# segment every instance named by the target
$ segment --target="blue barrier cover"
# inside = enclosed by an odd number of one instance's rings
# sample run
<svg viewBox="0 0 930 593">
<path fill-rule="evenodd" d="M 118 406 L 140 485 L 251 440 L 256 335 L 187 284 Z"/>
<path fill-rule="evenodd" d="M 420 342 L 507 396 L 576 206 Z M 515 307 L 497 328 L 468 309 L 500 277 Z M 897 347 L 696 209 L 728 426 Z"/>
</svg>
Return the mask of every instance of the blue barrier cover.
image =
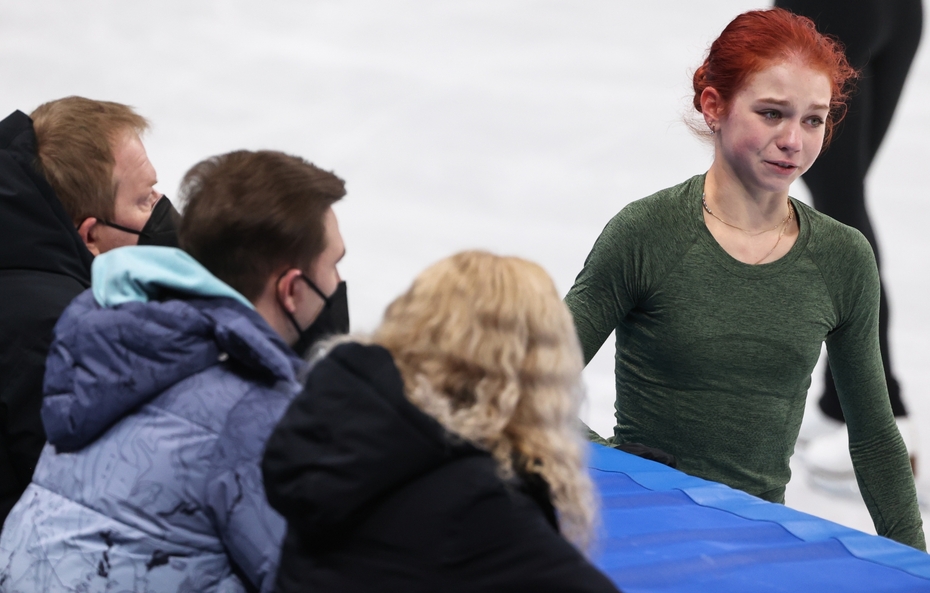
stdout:
<svg viewBox="0 0 930 593">
<path fill-rule="evenodd" d="M 930 556 L 882 537 L 866 534 L 750 495 L 608 447 L 591 445 L 590 470 L 601 500 L 601 535 L 592 559 L 626 593 L 651 592 L 826 592 L 930 592 Z"/>
</svg>

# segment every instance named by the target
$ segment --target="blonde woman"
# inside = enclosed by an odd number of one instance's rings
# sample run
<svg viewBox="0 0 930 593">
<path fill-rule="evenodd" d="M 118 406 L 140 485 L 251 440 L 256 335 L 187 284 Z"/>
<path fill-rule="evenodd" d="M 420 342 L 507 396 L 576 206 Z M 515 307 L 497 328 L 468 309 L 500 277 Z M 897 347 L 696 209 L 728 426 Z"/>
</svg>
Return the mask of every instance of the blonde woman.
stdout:
<svg viewBox="0 0 930 593">
<path fill-rule="evenodd" d="M 585 445 L 577 429 L 582 359 L 572 320 L 548 275 L 538 266 L 525 260 L 467 251 L 436 263 L 420 275 L 409 290 L 388 307 L 381 325 L 370 339 L 339 344 L 313 368 L 305 389 L 285 415 L 267 445 L 263 468 L 269 501 L 289 522 L 277 583 L 278 591 L 568 591 L 617 591 L 581 554 L 588 541 L 594 519 L 591 483 L 585 468 Z"/>
</svg>

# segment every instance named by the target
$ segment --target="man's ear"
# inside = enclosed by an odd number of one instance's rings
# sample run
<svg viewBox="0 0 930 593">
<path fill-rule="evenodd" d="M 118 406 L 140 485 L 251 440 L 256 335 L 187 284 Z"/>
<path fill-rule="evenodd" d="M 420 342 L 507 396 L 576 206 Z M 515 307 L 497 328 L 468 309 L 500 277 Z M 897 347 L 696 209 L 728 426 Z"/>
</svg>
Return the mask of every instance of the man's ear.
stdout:
<svg viewBox="0 0 930 593">
<path fill-rule="evenodd" d="M 278 300 L 289 313 L 294 314 L 297 309 L 297 304 L 294 287 L 296 279 L 301 273 L 299 269 L 293 268 L 278 277 L 275 286 L 276 295 Z"/>
<path fill-rule="evenodd" d="M 97 238 L 96 234 L 97 228 L 97 219 L 93 217 L 88 217 L 81 222 L 77 229 L 77 231 L 87 248 L 95 257 L 100 255 L 100 250 L 97 244 Z"/>
</svg>

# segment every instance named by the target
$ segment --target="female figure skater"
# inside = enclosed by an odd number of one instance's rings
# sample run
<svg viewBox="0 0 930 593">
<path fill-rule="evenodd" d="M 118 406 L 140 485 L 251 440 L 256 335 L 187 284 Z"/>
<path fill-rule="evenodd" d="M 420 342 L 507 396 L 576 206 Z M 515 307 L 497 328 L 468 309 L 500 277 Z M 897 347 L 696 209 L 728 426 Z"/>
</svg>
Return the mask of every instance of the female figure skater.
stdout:
<svg viewBox="0 0 930 593">
<path fill-rule="evenodd" d="M 578 429 L 582 359 L 571 316 L 547 274 L 535 263 L 478 252 L 465 252 L 439 262 L 421 274 L 409 290 L 390 305 L 372 339 L 341 344 L 315 365 L 306 385 L 268 442 L 263 466 L 268 500 L 288 520 L 276 591 L 537 591 L 616 592 L 614 585 L 579 553 L 587 540 L 595 514 L 585 462 L 586 446 Z"/>
<path fill-rule="evenodd" d="M 772 502 L 782 502 L 813 369 L 825 340 L 849 430 L 850 448 L 861 492 L 879 534 L 924 550 L 925 544 L 909 460 L 891 412 L 878 343 L 879 282 L 874 254 L 862 234 L 788 197 L 789 185 L 813 164 L 844 111 L 847 84 L 856 74 L 835 42 L 817 32 L 811 20 L 775 9 L 742 13 L 725 28 L 694 75 L 694 107 L 701 115 L 714 142 L 714 161 L 707 172 L 627 206 L 611 220 L 595 244 L 565 301 L 574 315 L 586 361 L 591 359 L 612 330 L 616 330 L 616 418 L 613 443 L 641 443 L 675 455 L 680 470 L 735 487 Z"/>
<path fill-rule="evenodd" d="M 876 236 L 866 208 L 865 178 L 888 129 L 921 37 L 923 17 L 922 0 L 776 0 L 775 5 L 813 19 L 821 32 L 837 36 L 842 43 L 848 60 L 860 73 L 856 91 L 850 98 L 848 112 L 830 147 L 803 176 L 817 210 L 843 223 L 860 230 L 872 246 L 880 266 L 880 254 Z M 833 430 L 811 441 L 803 457 L 819 483 L 827 485 L 853 479 L 853 470 L 848 453 L 846 427 L 832 422 Z M 889 309 L 883 285 L 879 313 L 879 341 L 892 410 L 909 451 L 912 466 L 916 465 L 916 426 L 909 420 L 899 384 L 893 372 L 888 339 Z M 843 423 L 844 418 L 829 365 L 825 374 L 824 392 L 817 403 L 826 417 Z"/>
</svg>

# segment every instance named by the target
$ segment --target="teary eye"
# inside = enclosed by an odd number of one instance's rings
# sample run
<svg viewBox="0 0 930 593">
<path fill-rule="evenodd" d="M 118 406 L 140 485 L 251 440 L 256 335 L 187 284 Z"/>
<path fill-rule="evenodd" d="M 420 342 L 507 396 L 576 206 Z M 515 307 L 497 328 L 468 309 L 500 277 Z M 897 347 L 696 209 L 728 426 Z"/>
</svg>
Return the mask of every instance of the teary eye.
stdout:
<svg viewBox="0 0 930 593">
<path fill-rule="evenodd" d="M 816 128 L 822 126 L 824 123 L 824 119 L 819 116 L 811 116 L 807 121 L 809 126 Z"/>
</svg>

